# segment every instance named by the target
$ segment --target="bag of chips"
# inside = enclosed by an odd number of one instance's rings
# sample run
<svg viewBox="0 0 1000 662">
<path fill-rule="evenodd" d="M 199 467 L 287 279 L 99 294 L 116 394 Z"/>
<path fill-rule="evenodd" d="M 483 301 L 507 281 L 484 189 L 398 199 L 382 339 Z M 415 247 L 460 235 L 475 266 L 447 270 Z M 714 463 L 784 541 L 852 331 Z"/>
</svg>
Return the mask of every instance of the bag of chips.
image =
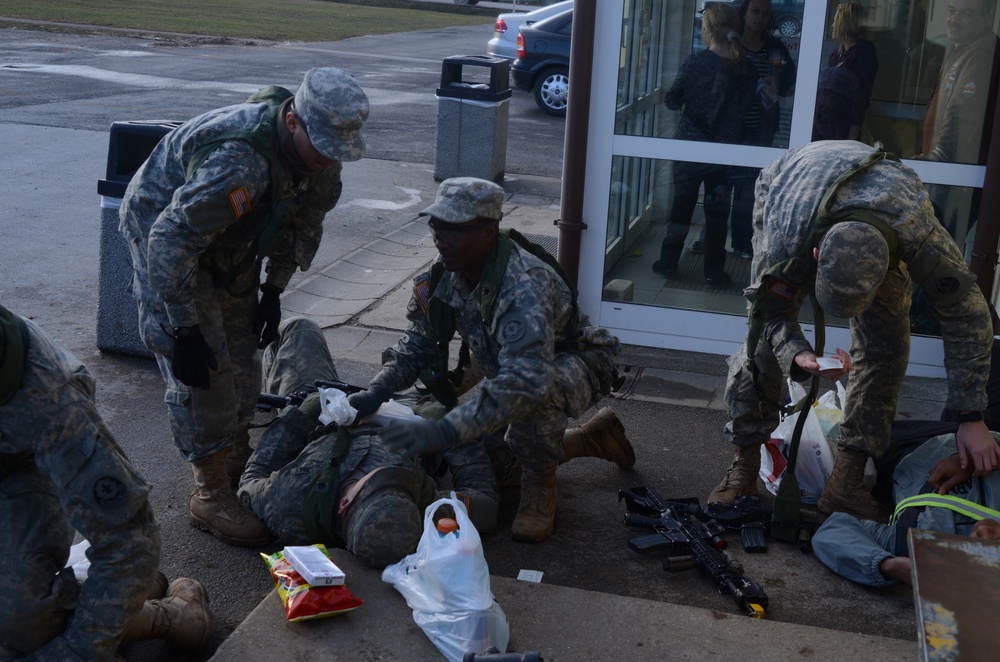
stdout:
<svg viewBox="0 0 1000 662">
<path fill-rule="evenodd" d="M 292 622 L 322 618 L 353 611 L 364 602 L 355 596 L 344 585 L 332 586 L 312 586 L 302 577 L 284 557 L 283 551 L 279 551 L 271 555 L 261 554 L 269 569 L 277 591 L 285 607 L 287 621 Z M 329 556 L 327 549 L 322 545 L 316 545 L 325 555 Z"/>
</svg>

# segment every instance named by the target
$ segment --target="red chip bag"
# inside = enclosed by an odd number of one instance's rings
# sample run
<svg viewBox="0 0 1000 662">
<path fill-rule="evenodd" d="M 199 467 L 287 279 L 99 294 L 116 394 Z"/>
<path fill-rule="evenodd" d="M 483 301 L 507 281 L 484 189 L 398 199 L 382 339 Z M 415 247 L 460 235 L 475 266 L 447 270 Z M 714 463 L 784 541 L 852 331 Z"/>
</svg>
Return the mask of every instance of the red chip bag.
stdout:
<svg viewBox="0 0 1000 662">
<path fill-rule="evenodd" d="M 364 602 L 356 597 L 344 585 L 315 587 L 306 582 L 284 557 L 283 552 L 279 551 L 271 555 L 261 554 L 269 569 L 279 595 L 285 605 L 287 621 L 294 622 L 328 617 L 354 610 Z M 316 545 L 324 554 L 329 555 L 324 545 Z"/>
</svg>

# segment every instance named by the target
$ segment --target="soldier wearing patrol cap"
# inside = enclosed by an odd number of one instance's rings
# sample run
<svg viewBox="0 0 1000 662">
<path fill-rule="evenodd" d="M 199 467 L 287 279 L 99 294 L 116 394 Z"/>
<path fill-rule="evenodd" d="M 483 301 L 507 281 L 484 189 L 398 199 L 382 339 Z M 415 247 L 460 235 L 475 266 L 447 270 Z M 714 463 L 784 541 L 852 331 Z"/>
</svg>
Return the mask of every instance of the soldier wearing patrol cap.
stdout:
<svg viewBox="0 0 1000 662">
<path fill-rule="evenodd" d="M 269 541 L 267 529 L 233 494 L 230 485 L 238 479 L 250 454 L 247 431 L 261 380 L 259 350 L 274 340 L 280 320 L 279 296 L 296 269 L 308 269 L 321 239 L 323 218 L 340 198 L 342 162 L 362 159 L 365 147 L 361 131 L 369 111 L 368 99 L 353 76 L 338 68 L 309 69 L 295 94 L 275 85 L 261 90 L 243 103 L 210 111 L 191 119 L 164 137 L 132 179 L 122 203 L 120 229 L 130 248 L 134 270 L 133 293 L 138 302 L 140 337 L 156 357 L 166 385 L 166 403 L 174 441 L 183 457 L 192 464 L 196 487 L 189 502 L 190 523 L 232 544 L 257 547 Z M 267 278 L 261 285 L 262 266 Z"/>
<path fill-rule="evenodd" d="M 151 595 L 151 587 L 157 586 L 157 566 L 160 556 L 160 529 L 148 501 L 149 485 L 125 456 L 95 408 L 95 382 L 86 367 L 55 343 L 36 325 L 0 306 L 0 527 L 0 559 L 0 660 L 29 659 L 74 660 L 113 660 L 120 642 L 163 637 L 187 649 L 204 650 L 214 632 L 204 589 L 195 580 L 179 578 L 168 587 L 163 577 L 159 595 Z M 91 543 L 86 555 L 90 563 L 85 581 L 78 581 L 72 568 L 65 567 L 76 530 Z"/>
<path fill-rule="evenodd" d="M 726 438 L 736 446 L 732 465 L 708 499 L 711 503 L 732 503 L 737 494 L 756 495 L 761 446 L 777 426 L 784 373 L 801 382 L 814 374 L 835 380 L 850 374 L 834 469 L 816 506 L 824 514 L 841 511 L 866 519 L 878 518 L 880 508 L 862 482 L 867 459 L 884 453 L 909 357 L 909 308 L 913 282 L 921 286 L 941 324 L 948 381 L 947 408 L 960 412 L 957 444 L 962 461 L 981 476 L 1000 465 L 1000 452 L 983 421 L 993 333 L 990 311 L 954 240 L 936 219 L 926 191 L 914 171 L 877 149 L 852 141 L 819 141 L 791 150 L 761 172 L 756 187 L 753 281 L 745 296 L 752 302 L 749 340 L 731 358 L 725 398 L 730 418 L 725 429 Z M 823 369 L 798 323 L 799 309 L 812 287 L 822 311 L 849 320 L 852 341 L 849 353 L 837 349 L 843 368 Z"/>
<path fill-rule="evenodd" d="M 427 220 L 439 255 L 428 273 L 417 277 L 407 312 L 409 324 L 403 337 L 383 354 L 383 367 L 365 392 L 352 395 L 349 402 L 363 415 L 374 411 L 393 394 L 421 380 L 449 410 L 440 420 L 394 425 L 380 434 L 387 448 L 411 455 L 424 455 L 472 444 L 485 435 L 506 429 L 505 442 L 521 464 L 521 504 L 512 526 L 513 539 L 525 542 L 544 541 L 554 530 L 557 501 L 556 467 L 570 457 L 592 455 L 613 461 L 626 469 L 634 464 L 634 453 L 617 418 L 608 409 L 585 434 L 565 435 L 568 417 L 577 417 L 608 393 L 617 373 L 613 357 L 620 351 L 620 341 L 603 328 L 591 326 L 577 311 L 574 292 L 551 257 L 515 233 L 499 231 L 504 195 L 502 187 L 486 180 L 461 177 L 442 181 L 434 203 L 420 213 Z M 462 404 L 447 387 L 461 381 L 448 373 L 447 343 L 456 330 L 485 377 Z"/>
</svg>

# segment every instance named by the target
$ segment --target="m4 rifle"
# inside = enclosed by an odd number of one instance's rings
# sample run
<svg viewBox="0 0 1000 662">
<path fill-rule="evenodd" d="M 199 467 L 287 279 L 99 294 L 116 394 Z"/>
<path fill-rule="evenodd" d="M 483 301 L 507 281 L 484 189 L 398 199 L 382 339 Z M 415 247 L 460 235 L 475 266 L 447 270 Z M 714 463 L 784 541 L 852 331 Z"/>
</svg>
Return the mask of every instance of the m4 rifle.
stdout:
<svg viewBox="0 0 1000 662">
<path fill-rule="evenodd" d="M 761 585 L 747 578 L 723 551 L 727 544 L 720 535 L 726 528 L 712 518 L 696 523 L 691 518 L 703 513 L 696 498 L 664 500 L 655 489 L 646 486 L 619 490 L 619 501 L 626 501 L 625 523 L 630 526 L 652 528 L 655 533 L 634 538 L 628 542 L 629 549 L 641 554 L 666 550 L 668 557 L 663 564 L 664 569 L 671 572 L 686 570 L 696 566 L 716 583 L 720 591 L 733 597 L 742 613 L 754 618 L 763 618 L 768 604 L 768 598 Z"/>
</svg>

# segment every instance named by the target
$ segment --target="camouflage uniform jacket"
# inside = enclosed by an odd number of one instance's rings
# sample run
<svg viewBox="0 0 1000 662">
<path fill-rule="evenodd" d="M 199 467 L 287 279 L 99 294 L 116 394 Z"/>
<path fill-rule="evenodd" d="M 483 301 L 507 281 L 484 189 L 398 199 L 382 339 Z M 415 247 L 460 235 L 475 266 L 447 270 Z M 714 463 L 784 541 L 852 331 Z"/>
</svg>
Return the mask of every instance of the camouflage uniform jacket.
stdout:
<svg viewBox="0 0 1000 662">
<path fill-rule="evenodd" d="M 486 378 L 480 383 L 474 396 L 448 413 L 444 418 L 454 426 L 463 442 L 531 416 L 533 411 L 544 404 L 554 384 L 556 355 L 564 344 L 580 341 L 588 349 L 603 348 L 614 355 L 621 349 L 618 340 L 603 328 L 587 326 L 585 318 L 579 322 L 574 318 L 571 292 L 563 279 L 543 261 L 515 245 L 500 283 L 491 323 L 487 326 L 480 314 L 479 294 L 484 282 L 472 291 L 458 273 L 446 272 L 431 296 L 454 308 L 455 331 L 464 339 Z M 412 296 L 407 309 L 408 326 L 399 343 L 383 352 L 383 368 L 370 385 L 386 392 L 395 392 L 414 384 L 422 368 L 431 367 L 435 357 L 435 337 L 432 327 L 417 298 Z"/>
<path fill-rule="evenodd" d="M 83 364 L 53 343 L 31 321 L 25 321 L 31 336 L 22 385 L 9 402 L 0 407 L 0 480 L 5 472 L 32 466 L 51 481 L 51 492 L 59 501 L 65 520 L 92 544 L 87 553 L 91 566 L 77 598 L 76 607 L 62 634 L 34 653 L 35 659 L 70 660 L 112 660 L 128 620 L 138 611 L 146 597 L 159 560 L 159 528 L 148 502 L 149 486 L 124 455 L 99 417 L 94 404 L 95 382 Z M 18 559 L 5 559 L 15 582 L 3 581 L 5 600 L 17 601 L 20 594 L 14 586 L 24 578 L 18 570 Z M 40 525 L 54 520 L 45 513 L 32 513 Z M 54 544 L 63 532 L 49 530 L 45 537 Z M 24 607 L 24 618 L 37 611 Z M 65 553 L 69 552 L 70 537 L 66 542 Z"/>
<path fill-rule="evenodd" d="M 751 301 L 761 277 L 774 265 L 798 252 L 808 235 L 812 220 L 824 193 L 837 177 L 871 152 L 871 147 L 853 141 L 820 141 L 791 150 L 762 171 L 757 181 L 754 211 L 754 258 L 751 286 L 744 292 Z M 898 257 L 903 264 L 925 251 L 932 250 L 958 270 L 968 271 L 962 255 L 954 241 L 935 217 L 928 195 L 917 175 L 906 166 L 896 161 L 885 160 L 845 182 L 830 207 L 833 213 L 851 209 L 865 209 L 886 222 L 898 233 Z M 947 408 L 980 410 L 986 407 L 986 383 L 989 375 L 992 333 L 989 311 L 979 289 L 974 285 L 962 301 L 947 307 L 932 303 L 934 313 L 941 325 L 948 379 Z M 760 340 L 769 344 L 785 373 L 791 375 L 796 354 L 812 349 L 798 324 L 798 305 L 785 316 L 776 316 L 765 321 Z"/>
<path fill-rule="evenodd" d="M 218 274 L 234 269 L 252 249 L 262 224 L 269 219 L 272 206 L 292 199 L 302 203 L 296 214 L 285 221 L 270 246 L 267 263 L 267 283 L 283 290 L 296 269 L 307 270 L 321 241 L 323 216 L 336 205 L 341 191 L 340 164 L 310 176 L 299 176 L 286 166 L 280 174 L 281 192 L 272 192 L 269 160 L 245 141 L 235 140 L 221 144 L 188 179 L 187 168 L 197 151 L 222 133 L 256 126 L 267 111 L 267 103 L 245 103 L 214 110 L 193 118 L 164 137 L 130 182 L 122 205 L 120 230 L 128 241 L 145 247 L 146 264 L 136 264 L 135 295 L 144 303 L 164 306 L 171 325 L 177 327 L 198 324 L 194 295 L 199 266 Z"/>
</svg>

